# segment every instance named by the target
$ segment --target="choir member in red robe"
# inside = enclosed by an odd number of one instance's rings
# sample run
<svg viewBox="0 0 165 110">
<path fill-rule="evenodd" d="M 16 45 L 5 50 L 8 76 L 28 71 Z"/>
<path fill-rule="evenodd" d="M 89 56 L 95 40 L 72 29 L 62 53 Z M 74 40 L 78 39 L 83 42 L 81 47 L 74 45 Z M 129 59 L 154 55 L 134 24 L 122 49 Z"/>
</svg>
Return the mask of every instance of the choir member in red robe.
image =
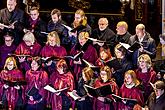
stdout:
<svg viewBox="0 0 165 110">
<path fill-rule="evenodd" d="M 19 44 L 15 52 L 16 55 L 30 55 L 30 57 L 33 56 L 38 56 L 41 49 L 41 47 L 36 41 L 33 33 L 29 32 L 28 32 L 24 35 L 23 40 L 23 42 Z M 30 69 L 30 65 L 27 60 L 28 59 L 27 56 L 22 56 L 18 57 L 20 65 L 20 66 L 19 68 L 25 72 L 26 71 Z"/>
<path fill-rule="evenodd" d="M 89 36 L 89 33 L 87 32 L 81 32 L 78 37 L 78 41 L 80 41 L 76 44 L 75 45 L 71 50 L 70 55 L 74 56 L 75 55 L 79 53 L 79 52 L 83 52 L 75 59 L 71 60 L 70 64 L 74 72 L 73 74 L 76 79 L 77 82 L 79 78 L 83 67 L 84 67 L 83 64 L 82 58 L 83 59 L 87 61 L 92 64 L 96 64 L 95 63 L 98 58 L 98 57 L 97 53 L 95 49 L 92 45 L 88 40 Z"/>
<path fill-rule="evenodd" d="M 48 83 L 48 75 L 45 71 L 41 70 L 41 59 L 38 57 L 34 57 L 33 59 L 32 57 L 31 68 L 31 69 L 26 72 L 26 74 L 25 78 L 27 82 L 26 90 L 25 92 L 27 96 L 27 99 L 26 110 L 45 110 L 47 94 L 47 92 L 44 88 Z"/>
<path fill-rule="evenodd" d="M 143 86 L 144 96 L 145 101 L 147 100 L 149 95 L 151 94 L 152 90 L 152 85 L 151 87 L 150 82 L 153 83 L 155 83 L 156 79 L 156 72 L 153 70 L 152 65 L 151 59 L 149 55 L 145 54 L 143 54 L 139 56 L 138 59 L 138 66 L 139 64 L 138 68 L 139 67 L 136 71 L 136 73 L 137 77 Z"/>
<path fill-rule="evenodd" d="M 107 64 L 112 58 L 112 57 L 109 47 L 106 45 L 104 45 L 101 47 L 100 48 L 99 55 L 101 56 L 97 59 L 96 64 L 97 65 L 101 67 L 102 66 L 108 65 Z"/>
<path fill-rule="evenodd" d="M 72 91 L 73 91 L 74 85 L 74 79 L 72 74 L 68 69 L 68 67 L 65 60 L 62 59 L 58 61 L 56 67 L 56 71 L 52 74 L 50 78 L 50 82 L 56 90 L 58 90 L 62 89 L 67 88 L 66 90 L 56 93 L 51 94 L 51 95 L 50 99 L 49 99 L 52 105 L 50 106 L 52 106 L 52 110 L 70 110 L 68 109 L 72 107 L 71 99 L 67 93 L 67 92 Z"/>
<path fill-rule="evenodd" d="M 13 34 L 10 32 L 8 32 L 5 36 L 4 34 L 4 39 L 5 43 L 1 46 L 0 47 L 0 69 L 3 69 L 6 59 L 8 57 L 8 53 L 9 54 L 15 53 L 14 52 L 16 48 L 16 45 L 12 42 L 14 41 Z"/>
<path fill-rule="evenodd" d="M 49 74 L 51 74 L 53 72 L 55 67 L 55 63 L 52 61 L 57 58 L 62 58 L 67 55 L 66 49 L 64 47 L 60 46 L 60 41 L 58 33 L 55 31 L 53 31 L 49 33 L 47 38 L 47 42 L 46 44 L 41 51 L 41 53 L 40 53 L 43 59 L 45 59 L 45 62 L 46 62 L 44 66 L 45 66 L 46 69 L 47 67 L 48 73 Z M 48 58 L 54 58 L 54 59 L 47 62 L 46 61 Z"/>
<path fill-rule="evenodd" d="M 8 57 L 6 60 L 4 67 L 5 68 L 1 71 L 0 76 L 0 99 L 2 102 L 2 104 L 5 110 L 23 110 L 23 106 L 24 94 L 23 95 L 24 87 L 21 85 L 14 85 L 13 81 L 14 82 L 16 82 L 24 80 L 24 78 L 22 72 L 19 70 L 18 70 L 15 58 L 13 57 Z"/>
<path fill-rule="evenodd" d="M 125 74 L 124 79 L 124 83 L 120 89 L 119 94 L 122 98 L 136 99 L 137 100 L 137 104 L 142 105 L 144 104 L 144 100 L 142 92 L 139 88 L 138 85 L 139 87 L 140 82 L 137 80 L 135 72 L 132 70 L 128 70 Z M 123 99 L 122 102 L 119 102 L 118 109 L 119 110 L 133 110 L 134 105 L 129 106 L 131 105 L 130 104 L 128 105 Z"/>
<path fill-rule="evenodd" d="M 112 75 L 110 68 L 107 66 L 103 66 L 100 70 L 100 78 L 98 78 L 95 82 L 93 86 L 96 88 L 97 87 L 99 87 L 107 85 L 111 85 L 112 92 L 117 95 L 118 95 L 118 87 L 114 80 L 114 79 L 111 78 L 111 73 Z M 113 99 L 111 94 L 109 95 L 108 95 L 105 97 L 96 97 L 98 98 L 94 100 L 94 110 L 112 110 L 116 109 L 116 105 L 117 107 L 116 103 L 113 102 Z M 111 102 L 108 101 L 110 98 Z"/>
</svg>

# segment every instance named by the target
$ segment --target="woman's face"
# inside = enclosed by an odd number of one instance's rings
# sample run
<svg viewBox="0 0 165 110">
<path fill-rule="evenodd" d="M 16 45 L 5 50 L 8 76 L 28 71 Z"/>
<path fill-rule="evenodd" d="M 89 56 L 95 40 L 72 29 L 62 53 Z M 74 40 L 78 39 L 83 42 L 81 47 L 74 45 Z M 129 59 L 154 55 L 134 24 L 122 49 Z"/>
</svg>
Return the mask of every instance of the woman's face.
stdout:
<svg viewBox="0 0 165 110">
<path fill-rule="evenodd" d="M 63 67 L 57 67 L 57 72 L 58 70 L 59 74 L 64 74 L 64 70 Z"/>
<path fill-rule="evenodd" d="M 32 46 L 34 44 L 29 40 L 24 40 L 25 44 L 28 46 Z"/>
<path fill-rule="evenodd" d="M 83 38 L 79 38 L 79 42 L 82 47 L 86 42 L 88 40 L 86 39 L 82 37 Z"/>
<path fill-rule="evenodd" d="M 144 59 L 140 59 L 139 62 L 139 67 L 142 69 L 146 69 L 147 68 L 147 64 Z"/>
<path fill-rule="evenodd" d="M 117 49 L 115 49 L 115 53 L 116 57 L 120 59 L 120 58 L 124 57 L 123 56 L 122 52 Z"/>
<path fill-rule="evenodd" d="M 132 84 L 133 82 L 132 76 L 130 74 L 126 74 L 125 77 L 125 83 L 128 85 Z"/>
<path fill-rule="evenodd" d="M 50 47 L 51 46 L 55 46 L 56 44 L 56 38 L 54 37 L 50 37 L 48 42 L 49 42 Z"/>
<path fill-rule="evenodd" d="M 34 60 L 33 60 L 31 64 L 31 68 L 33 71 L 37 71 L 39 67 L 38 63 Z"/>
<path fill-rule="evenodd" d="M 14 62 L 12 61 L 11 61 L 7 63 L 7 69 L 9 70 L 13 70 L 14 66 Z"/>
<path fill-rule="evenodd" d="M 103 71 L 101 71 L 100 73 L 101 79 L 102 79 L 104 83 L 105 82 L 109 79 L 108 78 L 107 72 Z"/>
<path fill-rule="evenodd" d="M 101 51 L 100 54 L 101 59 L 104 60 L 108 58 L 108 54 L 104 51 Z"/>
</svg>

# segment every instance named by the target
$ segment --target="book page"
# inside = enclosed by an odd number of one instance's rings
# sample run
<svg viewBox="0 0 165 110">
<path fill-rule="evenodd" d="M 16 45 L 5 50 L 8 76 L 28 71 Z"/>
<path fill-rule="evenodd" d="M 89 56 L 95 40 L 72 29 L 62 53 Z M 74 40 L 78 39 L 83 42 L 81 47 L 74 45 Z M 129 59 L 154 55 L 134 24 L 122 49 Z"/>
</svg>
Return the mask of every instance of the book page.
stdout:
<svg viewBox="0 0 165 110">
<path fill-rule="evenodd" d="M 71 92 L 66 92 L 75 100 L 82 98 L 77 94 L 76 95 L 76 91 L 74 90 Z"/>
<path fill-rule="evenodd" d="M 47 84 L 44 88 L 44 89 L 49 91 L 53 93 L 56 93 L 58 91 L 56 90 L 52 87 L 48 85 Z"/>
</svg>

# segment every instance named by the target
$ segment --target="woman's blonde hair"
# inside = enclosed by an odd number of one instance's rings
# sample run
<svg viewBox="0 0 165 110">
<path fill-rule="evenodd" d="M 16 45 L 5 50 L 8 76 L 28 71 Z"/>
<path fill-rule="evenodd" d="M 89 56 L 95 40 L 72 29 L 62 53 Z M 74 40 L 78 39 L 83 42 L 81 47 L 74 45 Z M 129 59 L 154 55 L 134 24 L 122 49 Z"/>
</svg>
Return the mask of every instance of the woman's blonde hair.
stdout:
<svg viewBox="0 0 165 110">
<path fill-rule="evenodd" d="M 133 70 L 129 70 L 125 72 L 125 75 L 123 76 L 130 75 L 132 77 L 132 79 L 135 84 L 135 86 L 138 86 L 140 83 L 139 80 L 137 79 L 136 74 Z M 124 78 L 124 79 L 126 79 Z M 125 80 L 124 81 L 125 81 Z"/>
<path fill-rule="evenodd" d="M 139 56 L 138 59 L 138 66 L 141 59 L 145 61 L 146 64 L 148 69 L 151 68 L 152 64 L 152 62 L 150 56 L 147 54 L 143 54 Z"/>
<path fill-rule="evenodd" d="M 89 67 L 85 67 L 82 71 L 82 75 L 83 73 L 86 78 L 88 82 L 91 78 L 93 78 L 94 71 Z"/>
<path fill-rule="evenodd" d="M 33 33 L 32 32 L 28 32 L 24 34 L 26 35 L 23 36 L 23 41 L 30 41 L 33 45 L 35 42 L 35 37 Z"/>
<path fill-rule="evenodd" d="M 80 32 L 78 36 L 78 39 L 84 39 L 82 38 L 88 39 L 89 37 L 89 33 L 87 32 Z"/>
<path fill-rule="evenodd" d="M 5 62 L 4 69 L 4 71 L 7 67 L 7 64 L 12 61 L 13 61 L 14 67 L 16 69 L 17 69 L 17 65 L 16 60 L 14 57 L 8 57 Z"/>
<path fill-rule="evenodd" d="M 60 39 L 58 33 L 55 31 L 50 32 L 47 36 L 47 43 L 45 44 L 49 44 L 49 42 L 50 38 L 54 38 L 57 46 L 60 46 Z"/>
</svg>

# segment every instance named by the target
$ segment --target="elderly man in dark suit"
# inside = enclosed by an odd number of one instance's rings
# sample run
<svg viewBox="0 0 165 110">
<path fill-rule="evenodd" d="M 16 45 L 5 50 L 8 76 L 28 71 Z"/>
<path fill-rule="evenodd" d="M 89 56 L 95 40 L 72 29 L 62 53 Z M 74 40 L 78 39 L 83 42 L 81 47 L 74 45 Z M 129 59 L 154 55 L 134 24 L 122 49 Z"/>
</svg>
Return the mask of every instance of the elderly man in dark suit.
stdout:
<svg viewBox="0 0 165 110">
<path fill-rule="evenodd" d="M 0 32 L 1 34 L 7 31 L 13 31 L 14 33 L 14 39 L 15 39 L 14 43 L 18 45 L 19 44 L 21 39 L 23 38 L 21 38 L 23 35 L 23 28 L 24 16 L 24 12 L 16 7 L 17 5 L 17 0 L 7 0 L 7 8 L 1 9 L 0 12 Z"/>
</svg>

